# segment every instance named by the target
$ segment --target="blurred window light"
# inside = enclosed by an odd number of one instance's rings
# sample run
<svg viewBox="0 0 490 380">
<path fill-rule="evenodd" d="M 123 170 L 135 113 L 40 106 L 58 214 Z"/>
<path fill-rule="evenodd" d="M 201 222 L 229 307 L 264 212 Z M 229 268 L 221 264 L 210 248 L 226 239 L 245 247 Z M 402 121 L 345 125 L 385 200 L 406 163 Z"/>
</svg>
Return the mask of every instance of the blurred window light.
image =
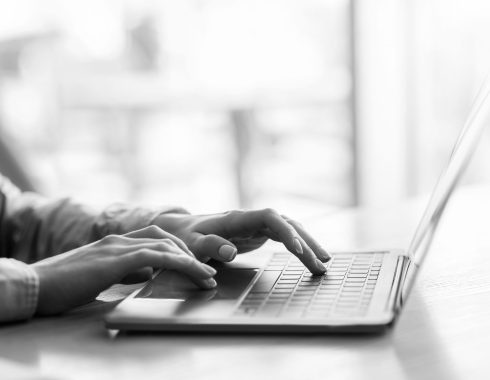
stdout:
<svg viewBox="0 0 490 380">
<path fill-rule="evenodd" d="M 461 0 L 444 1 L 440 0 L 428 2 L 417 0 L 411 4 L 411 11 L 408 15 L 409 54 L 409 88 L 410 100 L 408 107 L 413 146 L 410 160 L 411 164 L 411 194 L 429 191 L 442 168 L 446 165 L 450 151 L 470 109 L 472 101 L 485 77 L 490 75 L 490 51 L 488 47 L 488 35 L 490 31 L 490 2 L 482 0 L 468 2 Z M 471 164 L 465 177 L 465 183 L 489 182 L 490 178 L 490 151 L 487 144 L 490 138 L 490 130 L 484 136 L 484 140 Z"/>
<path fill-rule="evenodd" d="M 14 57 L 18 69 L 0 72 L 0 129 L 22 151 L 23 161 L 41 190 L 50 195 L 70 194 L 97 207 L 116 200 L 144 203 L 165 203 L 180 204 L 196 212 L 210 212 L 239 207 L 274 207 L 296 215 L 318 213 L 353 204 L 355 200 L 355 131 L 353 123 L 352 76 L 351 2 L 347 0 L 292 0 L 122 1 L 49 1 L 49 7 L 33 11 L 24 5 L 37 2 L 24 0 L 20 6 L 10 11 L 27 19 L 35 18 L 40 26 L 33 31 L 5 22 L 0 37 L 0 61 Z"/>
</svg>

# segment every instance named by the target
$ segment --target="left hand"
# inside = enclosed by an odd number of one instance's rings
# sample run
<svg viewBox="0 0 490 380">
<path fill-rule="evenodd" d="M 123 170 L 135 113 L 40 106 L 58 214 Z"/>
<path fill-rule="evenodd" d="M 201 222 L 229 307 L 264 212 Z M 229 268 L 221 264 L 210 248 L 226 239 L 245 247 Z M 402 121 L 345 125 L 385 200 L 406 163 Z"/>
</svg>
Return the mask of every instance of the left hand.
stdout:
<svg viewBox="0 0 490 380">
<path fill-rule="evenodd" d="M 322 274 L 326 271 L 323 263 L 330 260 L 330 256 L 304 229 L 301 224 L 282 215 L 272 209 L 244 211 L 231 211 L 220 214 L 208 215 L 162 214 L 154 220 L 154 224 L 168 232 L 178 237 L 183 241 L 199 260 L 206 262 L 211 258 L 216 260 L 228 262 L 234 259 L 237 253 L 242 253 L 254 250 L 263 245 L 269 238 L 283 243 L 288 250 L 297 257 L 314 274 Z"/>
</svg>

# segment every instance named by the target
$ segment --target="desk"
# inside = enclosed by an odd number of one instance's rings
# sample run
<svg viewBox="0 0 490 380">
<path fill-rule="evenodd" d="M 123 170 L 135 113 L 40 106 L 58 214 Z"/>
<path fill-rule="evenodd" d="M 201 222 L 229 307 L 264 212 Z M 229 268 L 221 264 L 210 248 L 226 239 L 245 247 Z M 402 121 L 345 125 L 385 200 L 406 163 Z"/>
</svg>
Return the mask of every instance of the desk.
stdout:
<svg viewBox="0 0 490 380">
<path fill-rule="evenodd" d="M 324 378 L 339 379 L 392 379 L 396 378 L 445 379 L 488 378 L 490 371 L 488 348 L 490 340 L 490 224 L 487 217 L 490 213 L 490 188 L 467 188 L 457 193 L 450 206 L 415 289 L 395 328 L 382 336 L 316 336 L 294 335 L 289 336 L 173 334 L 159 335 L 126 335 L 111 337 L 102 325 L 103 314 L 114 306 L 110 303 L 94 303 L 57 318 L 36 319 L 27 323 L 0 327 L 0 365 L 0 378 L 4 379 L 2 366 L 16 365 L 26 371 L 26 378 L 44 376 L 49 379 L 228 379 L 255 379 L 262 378 L 293 379 Z M 406 245 L 424 202 L 417 201 L 381 210 L 355 210 L 312 221 L 309 226 L 331 248 L 367 247 L 393 245 Z"/>
</svg>

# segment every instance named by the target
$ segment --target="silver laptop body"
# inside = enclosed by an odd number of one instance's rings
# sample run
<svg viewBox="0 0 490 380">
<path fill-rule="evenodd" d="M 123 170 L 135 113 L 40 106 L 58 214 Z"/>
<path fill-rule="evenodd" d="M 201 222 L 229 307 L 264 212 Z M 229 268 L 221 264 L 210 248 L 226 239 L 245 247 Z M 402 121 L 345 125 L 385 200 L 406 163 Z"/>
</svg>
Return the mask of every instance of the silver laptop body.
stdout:
<svg viewBox="0 0 490 380">
<path fill-rule="evenodd" d="M 479 91 L 467 120 L 453 149 L 448 165 L 439 180 L 407 250 L 393 250 L 369 252 L 343 252 L 333 253 L 324 276 L 313 276 L 290 252 L 241 254 L 233 263 L 216 264 L 218 288 L 211 290 L 200 290 L 188 279 L 174 271 L 159 270 L 145 286 L 122 301 L 114 310 L 107 314 L 105 320 L 107 328 L 121 330 L 220 332 L 317 332 L 379 332 L 392 325 L 403 308 L 433 237 L 446 205 L 457 183 L 467 166 L 490 116 L 489 81 L 487 80 Z"/>
</svg>

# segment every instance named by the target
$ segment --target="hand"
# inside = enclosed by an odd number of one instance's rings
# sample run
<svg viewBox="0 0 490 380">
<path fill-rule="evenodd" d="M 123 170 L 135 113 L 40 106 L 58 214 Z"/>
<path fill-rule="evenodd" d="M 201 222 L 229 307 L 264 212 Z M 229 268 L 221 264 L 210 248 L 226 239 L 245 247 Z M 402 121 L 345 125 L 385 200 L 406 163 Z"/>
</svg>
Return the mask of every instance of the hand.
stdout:
<svg viewBox="0 0 490 380">
<path fill-rule="evenodd" d="M 40 279 L 40 284 L 37 314 L 45 315 L 58 313 L 94 300 L 100 292 L 112 285 L 139 273 L 139 277 L 146 273 L 146 279 L 151 278 L 152 268 L 163 268 L 176 270 L 186 275 L 201 288 L 209 289 L 216 286 L 216 282 L 212 277 L 217 273 L 214 269 L 198 261 L 181 240 L 155 226 L 151 226 L 146 228 L 120 236 L 116 235 L 109 235 L 96 242 L 50 258 L 34 263 L 33 267 Z"/>
<path fill-rule="evenodd" d="M 269 238 L 283 243 L 289 251 L 298 257 L 313 274 L 325 274 L 325 268 L 322 262 L 326 262 L 331 258 L 328 254 L 304 229 L 301 224 L 284 216 L 279 215 L 275 210 L 269 209 L 250 211 L 232 211 L 221 214 L 209 215 L 162 214 L 155 219 L 154 223 L 163 229 L 182 239 L 199 260 L 207 262 L 210 258 L 221 261 L 232 261 L 238 253 L 248 252 L 262 246 Z"/>
</svg>

